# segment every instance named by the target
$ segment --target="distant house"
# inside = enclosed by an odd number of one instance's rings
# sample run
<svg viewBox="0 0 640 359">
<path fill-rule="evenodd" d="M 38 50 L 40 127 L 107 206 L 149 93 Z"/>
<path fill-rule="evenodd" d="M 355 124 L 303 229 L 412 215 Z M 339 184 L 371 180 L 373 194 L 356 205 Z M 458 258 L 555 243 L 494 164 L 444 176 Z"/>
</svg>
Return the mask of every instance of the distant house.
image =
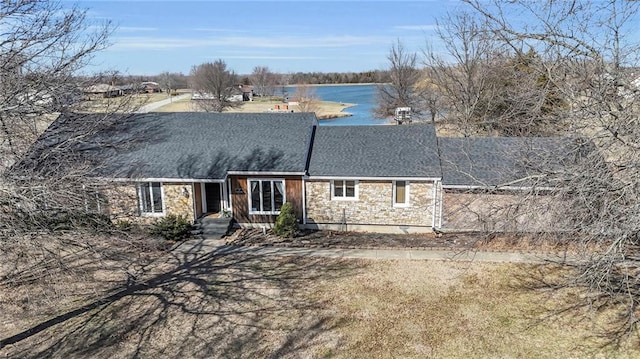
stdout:
<svg viewBox="0 0 640 359">
<path fill-rule="evenodd" d="M 125 84 L 127 85 L 123 85 L 117 86 L 123 95 L 130 94 L 136 94 L 138 93 L 147 92 L 147 91 L 146 87 L 141 84 Z"/>
<path fill-rule="evenodd" d="M 104 190 L 103 196 L 108 202 L 101 207 L 113 218 L 125 218 L 143 222 L 170 214 L 182 214 L 194 221 L 207 214 L 230 214 L 240 227 L 270 227 L 286 201 L 291 203 L 302 228 L 381 232 L 412 233 L 446 230 L 541 230 L 549 227 L 544 215 L 537 219 L 536 226 L 515 221 L 515 228 L 497 223 L 495 218 L 486 218 L 490 212 L 514 199 L 515 190 L 536 185 L 530 180 L 541 173 L 536 167 L 536 158 L 562 157 L 561 151 L 548 151 L 570 146 L 573 140 L 566 138 L 543 139 L 482 138 L 438 138 L 432 125 L 418 124 L 398 126 L 319 126 L 314 113 L 149 113 L 129 115 L 109 115 L 119 120 L 93 136 L 99 147 L 89 145 L 94 139 L 85 139 L 76 149 L 78 158 L 95 166 L 94 177 L 113 186 Z M 23 163 L 35 167 L 47 166 L 56 156 L 44 156 L 49 149 L 81 132 L 86 123 L 99 114 L 60 116 L 34 145 Z M 500 191 L 484 191 L 494 187 Z"/>
<path fill-rule="evenodd" d="M 115 86 L 107 84 L 96 84 L 84 88 L 83 91 L 84 94 L 89 96 L 90 98 L 96 96 L 106 98 L 121 96 L 123 93 L 121 89 Z"/>
<path fill-rule="evenodd" d="M 162 92 L 162 89 L 160 85 L 156 82 L 146 81 L 148 82 L 141 82 L 140 85 L 143 90 L 143 92 L 151 93 L 155 93 Z"/>
<path fill-rule="evenodd" d="M 241 93 L 242 97 L 242 101 L 252 101 L 254 96 L 254 86 L 248 85 L 239 85 L 239 89 Z"/>
</svg>

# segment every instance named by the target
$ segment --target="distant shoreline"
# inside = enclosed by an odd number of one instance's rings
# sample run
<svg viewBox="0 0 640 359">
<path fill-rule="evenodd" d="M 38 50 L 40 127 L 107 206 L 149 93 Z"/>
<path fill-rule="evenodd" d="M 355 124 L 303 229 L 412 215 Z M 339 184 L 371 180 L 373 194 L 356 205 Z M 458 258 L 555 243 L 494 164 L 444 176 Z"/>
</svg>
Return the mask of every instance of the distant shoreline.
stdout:
<svg viewBox="0 0 640 359">
<path fill-rule="evenodd" d="M 338 83 L 336 84 L 296 84 L 286 85 L 286 87 L 308 86 L 311 87 L 319 87 L 338 86 L 356 86 L 377 85 L 383 85 L 387 83 Z"/>
</svg>

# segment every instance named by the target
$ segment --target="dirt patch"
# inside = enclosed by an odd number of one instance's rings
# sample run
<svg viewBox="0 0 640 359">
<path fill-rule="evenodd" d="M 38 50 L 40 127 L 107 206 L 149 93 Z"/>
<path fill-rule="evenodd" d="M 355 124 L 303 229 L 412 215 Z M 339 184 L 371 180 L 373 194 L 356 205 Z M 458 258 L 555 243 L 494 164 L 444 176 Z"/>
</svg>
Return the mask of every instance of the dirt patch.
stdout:
<svg viewBox="0 0 640 359">
<path fill-rule="evenodd" d="M 533 235 L 505 234 L 500 235 L 481 233 L 431 234 L 387 234 L 348 232 L 324 231 L 304 231 L 294 238 L 280 238 L 268 229 L 265 234 L 259 229 L 240 229 L 228 238 L 228 243 L 243 246 L 265 246 L 288 247 L 357 249 L 413 249 L 436 250 L 457 250 L 471 249 L 485 251 L 511 251 L 541 253 L 551 253 L 574 251 L 565 241 Z"/>
</svg>

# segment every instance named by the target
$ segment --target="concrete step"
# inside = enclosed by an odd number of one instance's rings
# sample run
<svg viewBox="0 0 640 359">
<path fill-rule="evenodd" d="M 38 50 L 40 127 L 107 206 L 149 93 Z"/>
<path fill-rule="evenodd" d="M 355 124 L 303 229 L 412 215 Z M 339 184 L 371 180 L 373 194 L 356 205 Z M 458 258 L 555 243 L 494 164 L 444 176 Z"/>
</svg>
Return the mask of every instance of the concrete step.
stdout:
<svg viewBox="0 0 640 359">
<path fill-rule="evenodd" d="M 231 218 L 216 218 L 204 217 L 197 220 L 194 224 L 194 230 L 199 232 L 200 235 L 210 238 L 221 238 L 227 234 L 230 227 L 231 222 Z"/>
</svg>

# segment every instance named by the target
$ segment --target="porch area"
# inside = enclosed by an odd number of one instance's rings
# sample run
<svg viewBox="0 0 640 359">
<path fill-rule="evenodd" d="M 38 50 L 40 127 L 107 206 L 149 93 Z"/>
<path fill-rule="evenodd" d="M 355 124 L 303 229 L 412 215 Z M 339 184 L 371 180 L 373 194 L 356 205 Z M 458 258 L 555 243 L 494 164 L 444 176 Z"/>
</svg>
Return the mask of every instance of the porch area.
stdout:
<svg viewBox="0 0 640 359">
<path fill-rule="evenodd" d="M 231 207 L 228 182 L 224 181 L 219 182 L 197 182 L 193 183 L 193 200 L 195 220 L 206 218 L 227 218 L 231 216 Z"/>
</svg>

